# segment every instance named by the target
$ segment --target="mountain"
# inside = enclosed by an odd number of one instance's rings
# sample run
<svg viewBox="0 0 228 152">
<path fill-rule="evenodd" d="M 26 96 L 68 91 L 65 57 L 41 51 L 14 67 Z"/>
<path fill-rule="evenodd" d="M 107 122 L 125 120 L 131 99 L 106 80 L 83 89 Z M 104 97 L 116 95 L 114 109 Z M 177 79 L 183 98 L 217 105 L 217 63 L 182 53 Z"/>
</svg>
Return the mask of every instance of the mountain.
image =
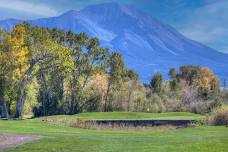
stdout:
<svg viewBox="0 0 228 152">
<path fill-rule="evenodd" d="M 184 64 L 192 64 L 202 66 L 207 66 L 214 70 L 217 75 L 222 79 L 226 78 L 228 75 L 228 55 L 217 51 L 187 38 L 170 26 L 162 23 L 149 15 L 130 6 L 121 5 L 117 3 L 103 3 L 105 4 L 92 5 L 87 7 L 82 10 L 78 11 L 71 10 L 60 16 L 56 17 L 44 18 L 28 21 L 31 25 L 52 28 L 59 28 L 66 31 L 70 30 L 74 32 L 84 32 L 88 34 L 92 37 L 98 37 L 104 47 L 108 47 L 114 50 L 121 52 L 128 67 L 135 69 L 139 74 L 142 81 L 148 81 L 154 72 L 161 72 L 167 76 L 168 70 L 173 67 L 178 67 Z M 12 19 L 0 21 L 0 27 L 9 30 L 15 25 L 23 21 Z"/>
</svg>

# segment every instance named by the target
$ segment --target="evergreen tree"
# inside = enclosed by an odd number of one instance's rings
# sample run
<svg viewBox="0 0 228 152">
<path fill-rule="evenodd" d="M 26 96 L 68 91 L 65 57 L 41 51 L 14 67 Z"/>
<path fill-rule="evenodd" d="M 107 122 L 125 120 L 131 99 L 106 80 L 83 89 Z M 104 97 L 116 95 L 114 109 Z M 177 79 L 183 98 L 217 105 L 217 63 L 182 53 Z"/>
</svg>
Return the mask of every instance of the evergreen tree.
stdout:
<svg viewBox="0 0 228 152">
<path fill-rule="evenodd" d="M 152 78 L 151 83 L 150 81 L 150 86 L 153 92 L 156 93 L 160 93 L 162 88 L 162 85 L 163 77 L 161 73 L 155 73 L 153 77 Z"/>
</svg>

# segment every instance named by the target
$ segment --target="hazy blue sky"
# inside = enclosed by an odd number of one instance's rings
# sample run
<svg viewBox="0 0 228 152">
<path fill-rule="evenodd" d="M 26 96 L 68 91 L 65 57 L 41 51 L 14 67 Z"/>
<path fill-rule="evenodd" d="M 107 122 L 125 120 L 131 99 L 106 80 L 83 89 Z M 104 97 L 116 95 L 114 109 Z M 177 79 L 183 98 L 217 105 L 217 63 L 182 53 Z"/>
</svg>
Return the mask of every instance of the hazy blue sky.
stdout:
<svg viewBox="0 0 228 152">
<path fill-rule="evenodd" d="M 220 51 L 228 53 L 228 0 L 0 0 L 0 20 L 10 18 L 27 19 L 31 19 L 43 17 L 55 16 L 59 15 L 64 12 L 71 9 L 79 10 L 89 5 L 98 3 L 111 2 L 115 1 L 124 4 L 128 4 L 133 5 L 143 11 L 147 12 L 153 16 L 174 27 L 182 33 L 192 39 L 199 41 Z"/>
</svg>

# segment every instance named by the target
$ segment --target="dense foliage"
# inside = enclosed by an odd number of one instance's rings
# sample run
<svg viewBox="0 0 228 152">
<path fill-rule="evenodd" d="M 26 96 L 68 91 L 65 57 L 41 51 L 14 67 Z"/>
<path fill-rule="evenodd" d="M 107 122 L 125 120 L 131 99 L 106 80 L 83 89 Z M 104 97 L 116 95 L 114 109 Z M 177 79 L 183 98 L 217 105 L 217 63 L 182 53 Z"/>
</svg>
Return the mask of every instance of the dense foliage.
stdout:
<svg viewBox="0 0 228 152">
<path fill-rule="evenodd" d="M 75 114 L 80 112 L 103 111 L 137 111 L 152 112 L 175 111 L 189 111 L 199 113 L 203 113 L 210 112 L 211 110 L 227 100 L 227 93 L 219 89 L 219 81 L 210 69 L 189 65 L 183 66 L 178 70 L 173 68 L 169 72 L 170 80 L 163 80 L 162 74 L 158 73 L 154 74 L 149 85 L 144 85 L 140 82 L 137 74 L 133 71 L 125 67 L 124 62 L 120 53 L 101 47 L 97 38 L 89 38 L 85 33 L 77 34 L 56 29 L 51 29 L 32 27 L 25 23 L 15 26 L 11 32 L 4 31 L 0 31 L 0 115 L 3 117 L 15 116 L 17 118 L 22 118 L 24 114 L 28 115 L 39 116 L 62 114 Z"/>
<path fill-rule="evenodd" d="M 8 117 L 8 113 L 17 117 L 22 117 L 24 112 L 28 114 L 32 112 L 37 116 L 43 115 L 62 114 L 74 114 L 86 110 L 90 111 L 107 110 L 110 105 L 110 99 L 113 93 L 119 90 L 122 83 L 131 79 L 128 76 L 129 70 L 125 67 L 121 55 L 118 53 L 101 47 L 97 38 L 90 38 L 85 34 L 76 34 L 55 29 L 51 29 L 32 27 L 25 23 L 20 25 L 15 26 L 11 32 L 1 31 L 0 52 L 0 84 L 1 88 L 0 93 L 1 112 L 3 117 Z"/>
</svg>

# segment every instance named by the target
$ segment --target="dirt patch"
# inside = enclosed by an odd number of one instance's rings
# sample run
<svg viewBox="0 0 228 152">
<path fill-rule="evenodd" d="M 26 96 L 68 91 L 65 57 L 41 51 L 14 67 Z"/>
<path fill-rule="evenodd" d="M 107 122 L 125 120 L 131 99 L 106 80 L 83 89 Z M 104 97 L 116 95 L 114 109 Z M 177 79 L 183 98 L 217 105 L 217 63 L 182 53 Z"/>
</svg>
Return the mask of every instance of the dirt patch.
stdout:
<svg viewBox="0 0 228 152">
<path fill-rule="evenodd" d="M 15 147 L 22 144 L 30 142 L 36 140 L 40 139 L 40 137 L 36 136 L 22 135 L 6 134 L 0 134 L 0 150 L 2 150 L 8 148 Z"/>
</svg>

